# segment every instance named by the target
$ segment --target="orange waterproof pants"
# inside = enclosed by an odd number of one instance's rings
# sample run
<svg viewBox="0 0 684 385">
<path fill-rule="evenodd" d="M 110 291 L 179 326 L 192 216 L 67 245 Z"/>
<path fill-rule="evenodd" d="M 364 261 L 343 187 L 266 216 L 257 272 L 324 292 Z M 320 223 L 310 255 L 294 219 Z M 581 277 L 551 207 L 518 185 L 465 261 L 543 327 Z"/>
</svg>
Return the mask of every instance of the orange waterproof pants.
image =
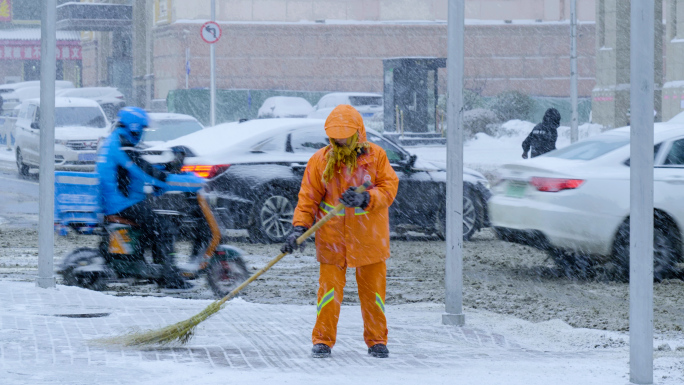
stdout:
<svg viewBox="0 0 684 385">
<path fill-rule="evenodd" d="M 378 344 L 387 344 L 388 331 L 384 309 L 386 282 L 386 263 L 383 262 L 362 266 L 356 268 L 356 278 L 364 326 L 364 339 L 368 347 Z M 333 347 L 336 341 L 337 327 L 346 279 L 345 274 L 347 269 L 334 265 L 320 263 L 320 270 L 317 309 L 317 319 L 312 334 L 313 345 L 321 343 Z"/>
</svg>

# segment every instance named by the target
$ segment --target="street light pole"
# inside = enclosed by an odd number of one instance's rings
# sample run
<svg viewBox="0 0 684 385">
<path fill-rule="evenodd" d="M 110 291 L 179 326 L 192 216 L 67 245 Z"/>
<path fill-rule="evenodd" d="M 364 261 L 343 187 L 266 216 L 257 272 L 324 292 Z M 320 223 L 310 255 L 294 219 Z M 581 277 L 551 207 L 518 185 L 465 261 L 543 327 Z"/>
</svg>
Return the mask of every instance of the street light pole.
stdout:
<svg viewBox="0 0 684 385">
<path fill-rule="evenodd" d="M 215 44 L 210 44 L 210 109 L 210 122 L 211 126 L 216 126 L 215 111 L 216 96 L 215 79 Z M 211 0 L 211 21 L 216 21 L 216 4 L 215 0 Z"/>
<path fill-rule="evenodd" d="M 570 18 L 571 28 L 571 75 L 570 79 L 571 81 L 571 102 L 572 106 L 571 125 L 571 143 L 578 141 L 578 87 L 577 58 L 577 0 L 571 0 Z"/>
<path fill-rule="evenodd" d="M 50 288 L 55 287 L 54 267 L 53 255 L 54 251 L 54 156 L 55 134 L 54 130 L 56 65 L 56 0 L 45 0 L 42 11 L 41 24 L 41 64 L 40 87 L 40 113 L 39 122 L 40 134 L 39 149 L 40 153 L 39 170 L 39 225 L 38 229 L 39 245 L 37 286 L 41 288 Z"/>
<path fill-rule="evenodd" d="M 442 317 L 443 324 L 460 326 L 465 324 L 465 316 L 462 311 L 463 253 L 462 247 L 463 241 L 463 141 L 462 125 L 463 103 L 463 91 L 465 11 L 464 0 L 449 0 L 448 7 L 448 49 L 447 68 L 448 72 L 447 89 L 447 174 L 446 231 L 445 308 L 446 312 Z"/>
<path fill-rule="evenodd" d="M 653 384 L 653 249 L 654 209 L 653 201 L 654 159 L 654 76 L 655 12 L 653 0 L 631 0 L 630 63 L 630 108 L 631 112 L 630 163 L 630 265 L 629 273 L 630 283 L 630 381 L 636 384 Z"/>
</svg>

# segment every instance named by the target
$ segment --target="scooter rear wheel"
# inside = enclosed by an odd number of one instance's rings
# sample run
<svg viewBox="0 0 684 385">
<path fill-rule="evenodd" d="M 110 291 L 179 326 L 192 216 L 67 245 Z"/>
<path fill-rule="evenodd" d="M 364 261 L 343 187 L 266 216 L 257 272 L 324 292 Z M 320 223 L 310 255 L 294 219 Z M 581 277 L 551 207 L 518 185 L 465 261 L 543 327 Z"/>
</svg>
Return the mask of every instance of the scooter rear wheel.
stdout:
<svg viewBox="0 0 684 385">
<path fill-rule="evenodd" d="M 226 260 L 213 259 L 207 270 L 207 280 L 210 287 L 214 293 L 218 298 L 222 298 L 228 294 L 248 278 L 249 274 L 243 258 L 237 257 Z"/>
</svg>

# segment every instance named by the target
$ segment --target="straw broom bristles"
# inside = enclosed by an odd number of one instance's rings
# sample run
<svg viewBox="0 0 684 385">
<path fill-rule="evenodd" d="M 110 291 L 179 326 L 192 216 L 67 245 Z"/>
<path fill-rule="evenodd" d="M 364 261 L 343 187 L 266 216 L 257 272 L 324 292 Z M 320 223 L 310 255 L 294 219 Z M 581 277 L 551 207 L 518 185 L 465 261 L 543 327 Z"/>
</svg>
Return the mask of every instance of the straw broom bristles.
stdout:
<svg viewBox="0 0 684 385">
<path fill-rule="evenodd" d="M 164 345 L 176 342 L 184 344 L 191 339 L 196 326 L 219 311 L 227 301 L 233 298 L 245 287 L 270 268 L 288 253 L 281 253 L 264 267 L 255 273 L 249 278 L 223 298 L 212 303 L 199 313 L 188 319 L 160 329 L 143 332 L 131 333 L 126 335 L 108 338 L 94 340 L 95 344 L 112 345 L 134 346 L 151 345 Z M 308 231 L 298 239 L 298 244 L 302 242 L 309 236 Z"/>
<path fill-rule="evenodd" d="M 201 312 L 191 318 L 163 328 L 161 329 L 144 332 L 133 333 L 117 337 L 93 340 L 96 344 L 111 345 L 135 346 L 152 345 L 166 345 L 174 342 L 178 342 L 183 345 L 190 340 L 194 334 L 194 331 L 197 325 L 211 316 L 220 310 L 222 306 L 221 301 L 215 301 Z"/>
<path fill-rule="evenodd" d="M 212 303 L 199 313 L 188 319 L 160 329 L 143 332 L 132 333 L 120 336 L 93 340 L 95 344 L 110 345 L 136 346 L 153 345 L 165 345 L 177 342 L 181 344 L 185 344 L 192 338 L 196 326 L 219 311 L 227 301 L 233 298 L 245 287 L 269 269 L 284 257 L 288 253 L 281 253 L 262 268 L 223 298 Z M 319 228 L 338 213 L 344 209 L 344 205 L 338 204 L 334 209 L 327 214 L 297 239 L 297 244 L 301 244 Z M 363 192 L 371 185 L 369 181 L 360 186 L 356 190 L 357 194 Z"/>
</svg>

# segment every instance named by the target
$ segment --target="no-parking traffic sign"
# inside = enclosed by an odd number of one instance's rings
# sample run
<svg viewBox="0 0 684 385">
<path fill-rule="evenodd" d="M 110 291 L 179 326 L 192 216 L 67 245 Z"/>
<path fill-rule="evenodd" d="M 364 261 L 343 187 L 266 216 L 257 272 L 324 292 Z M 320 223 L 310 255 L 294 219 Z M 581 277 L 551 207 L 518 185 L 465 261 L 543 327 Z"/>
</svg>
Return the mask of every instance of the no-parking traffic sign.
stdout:
<svg viewBox="0 0 684 385">
<path fill-rule="evenodd" d="M 216 22 L 210 21 L 203 24 L 201 28 L 201 36 L 203 40 L 207 43 L 212 44 L 217 42 L 221 36 L 222 31 L 219 25 Z"/>
</svg>

